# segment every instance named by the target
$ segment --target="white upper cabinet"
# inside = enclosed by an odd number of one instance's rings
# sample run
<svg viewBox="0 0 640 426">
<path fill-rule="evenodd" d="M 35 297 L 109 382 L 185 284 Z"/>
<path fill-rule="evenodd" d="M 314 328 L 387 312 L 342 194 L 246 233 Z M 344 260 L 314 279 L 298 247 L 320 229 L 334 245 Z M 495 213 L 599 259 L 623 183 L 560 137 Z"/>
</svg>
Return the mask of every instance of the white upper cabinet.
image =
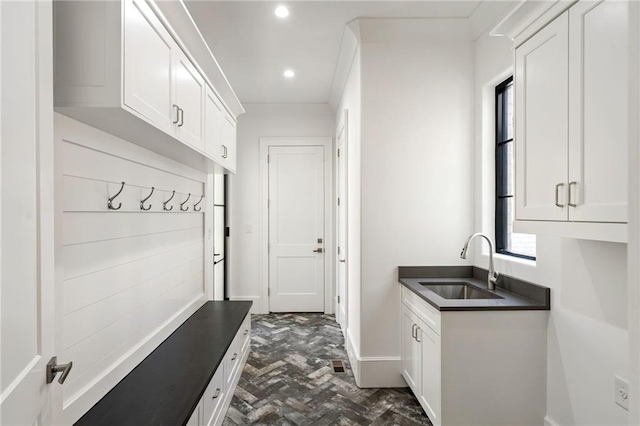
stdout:
<svg viewBox="0 0 640 426">
<path fill-rule="evenodd" d="M 228 160 L 235 149 L 235 119 L 216 96 L 198 67 L 186 53 L 179 39 L 164 16 L 158 13 L 154 2 L 147 0 L 97 1 L 88 2 L 72 1 L 54 2 L 54 99 L 56 111 L 156 152 L 197 169 L 209 172 L 221 170 L 220 165 L 229 170 L 235 169 L 235 161 Z M 231 119 L 233 131 L 224 125 L 226 117 Z M 215 98 L 212 108 L 207 91 Z M 224 139 L 224 146 L 214 147 Z"/>
<path fill-rule="evenodd" d="M 613 0 L 583 0 L 574 5 L 518 47 L 515 60 L 516 132 L 516 231 L 610 241 L 625 242 L 628 204 L 628 175 L 629 55 L 630 36 L 628 2 Z"/>
<path fill-rule="evenodd" d="M 629 30 L 628 2 L 613 0 L 599 1 L 581 1 L 569 10 L 569 68 L 570 72 L 569 93 L 569 201 L 572 206 L 569 210 L 569 220 L 588 222 L 627 222 L 628 198 L 628 106 L 629 86 L 628 82 Z"/>
<path fill-rule="evenodd" d="M 232 116 L 225 111 L 222 122 L 221 136 L 223 164 L 226 168 L 232 171 L 235 171 L 236 165 L 236 123 Z"/>
<path fill-rule="evenodd" d="M 222 153 L 221 130 L 224 108 L 215 94 L 209 87 L 206 88 L 205 107 L 205 152 L 219 162 L 222 162 Z"/>
<path fill-rule="evenodd" d="M 162 24 L 144 0 L 129 0 L 125 2 L 124 49 L 124 104 L 146 118 L 163 131 L 172 134 L 175 130 L 172 109 L 172 94 L 174 69 L 173 58 L 177 49 L 173 40 Z"/>
<path fill-rule="evenodd" d="M 203 151 L 205 147 L 204 134 L 204 116 L 205 84 L 204 80 L 183 52 L 179 52 L 175 55 L 174 68 L 174 108 L 177 113 L 177 134 L 178 138 Z"/>
<path fill-rule="evenodd" d="M 515 84 L 516 172 L 516 218 L 520 220 L 565 220 L 567 216 L 566 196 L 568 159 L 567 148 L 568 124 L 567 120 L 568 104 L 568 19 L 566 12 L 534 36 L 516 50 Z"/>
</svg>

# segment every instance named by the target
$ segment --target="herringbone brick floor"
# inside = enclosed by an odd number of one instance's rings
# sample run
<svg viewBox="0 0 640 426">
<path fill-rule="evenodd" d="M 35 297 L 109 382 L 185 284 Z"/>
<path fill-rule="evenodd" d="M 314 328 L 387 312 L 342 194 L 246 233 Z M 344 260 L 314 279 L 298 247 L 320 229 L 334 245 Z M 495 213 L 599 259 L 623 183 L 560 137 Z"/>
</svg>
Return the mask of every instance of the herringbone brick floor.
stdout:
<svg viewBox="0 0 640 426">
<path fill-rule="evenodd" d="M 333 316 L 318 314 L 270 314 L 252 316 L 252 328 L 251 351 L 225 420 L 222 426 L 250 425 L 384 425 L 432 425 L 408 388 L 388 389 L 359 389 L 356 385 L 349 367 L 342 334 Z M 329 361 L 335 359 L 344 360 L 347 365 L 347 374 L 336 375 L 329 366 Z"/>
</svg>

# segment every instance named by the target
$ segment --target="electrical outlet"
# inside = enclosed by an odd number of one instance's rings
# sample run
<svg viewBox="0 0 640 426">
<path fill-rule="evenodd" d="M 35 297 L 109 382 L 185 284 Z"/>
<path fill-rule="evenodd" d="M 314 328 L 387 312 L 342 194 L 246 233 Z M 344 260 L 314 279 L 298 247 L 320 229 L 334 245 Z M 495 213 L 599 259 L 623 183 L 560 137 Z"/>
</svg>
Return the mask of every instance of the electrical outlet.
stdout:
<svg viewBox="0 0 640 426">
<path fill-rule="evenodd" d="M 628 405 L 629 395 L 628 393 L 629 389 L 629 385 L 628 381 L 615 375 L 615 400 L 616 404 L 628 411 Z"/>
</svg>

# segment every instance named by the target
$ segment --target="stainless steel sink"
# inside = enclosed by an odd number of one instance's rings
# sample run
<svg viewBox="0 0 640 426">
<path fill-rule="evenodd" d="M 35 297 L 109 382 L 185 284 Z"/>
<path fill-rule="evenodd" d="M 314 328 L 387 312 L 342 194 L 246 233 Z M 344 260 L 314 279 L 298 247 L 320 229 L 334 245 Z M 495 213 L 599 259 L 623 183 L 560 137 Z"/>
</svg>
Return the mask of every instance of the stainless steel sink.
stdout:
<svg viewBox="0 0 640 426">
<path fill-rule="evenodd" d="M 425 288 L 435 293 L 445 299 L 502 299 L 502 297 L 496 294 L 483 290 L 464 282 L 446 282 L 440 283 L 420 282 Z"/>
</svg>

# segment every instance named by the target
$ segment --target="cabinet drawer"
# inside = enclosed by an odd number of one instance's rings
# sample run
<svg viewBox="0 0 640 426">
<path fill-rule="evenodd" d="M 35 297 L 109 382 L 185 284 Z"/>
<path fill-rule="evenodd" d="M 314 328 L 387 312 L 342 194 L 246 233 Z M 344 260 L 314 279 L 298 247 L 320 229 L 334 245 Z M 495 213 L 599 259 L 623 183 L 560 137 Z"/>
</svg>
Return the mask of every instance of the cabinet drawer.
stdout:
<svg viewBox="0 0 640 426">
<path fill-rule="evenodd" d="M 205 391 L 203 397 L 204 408 L 203 425 L 212 425 L 217 417 L 217 413 L 221 408 L 221 404 L 224 398 L 226 391 L 224 384 L 224 369 L 223 365 L 220 365 L 217 370 Z"/>
<path fill-rule="evenodd" d="M 251 326 L 250 314 L 248 314 L 241 326 L 238 333 L 239 341 L 238 350 L 239 348 L 240 353 L 244 355 L 244 354 L 247 349 L 249 344 L 250 344 Z"/>
<path fill-rule="evenodd" d="M 440 334 L 441 320 L 440 312 L 419 297 L 410 290 L 403 286 L 402 289 L 402 303 L 417 315 L 430 327 L 439 335 Z"/>
<path fill-rule="evenodd" d="M 233 375 L 237 366 L 240 362 L 241 356 L 238 345 L 239 343 L 239 335 L 237 334 L 234 339 L 232 343 L 228 349 L 224 361 L 224 366 L 225 384 L 227 388 L 229 388 Z"/>
</svg>

